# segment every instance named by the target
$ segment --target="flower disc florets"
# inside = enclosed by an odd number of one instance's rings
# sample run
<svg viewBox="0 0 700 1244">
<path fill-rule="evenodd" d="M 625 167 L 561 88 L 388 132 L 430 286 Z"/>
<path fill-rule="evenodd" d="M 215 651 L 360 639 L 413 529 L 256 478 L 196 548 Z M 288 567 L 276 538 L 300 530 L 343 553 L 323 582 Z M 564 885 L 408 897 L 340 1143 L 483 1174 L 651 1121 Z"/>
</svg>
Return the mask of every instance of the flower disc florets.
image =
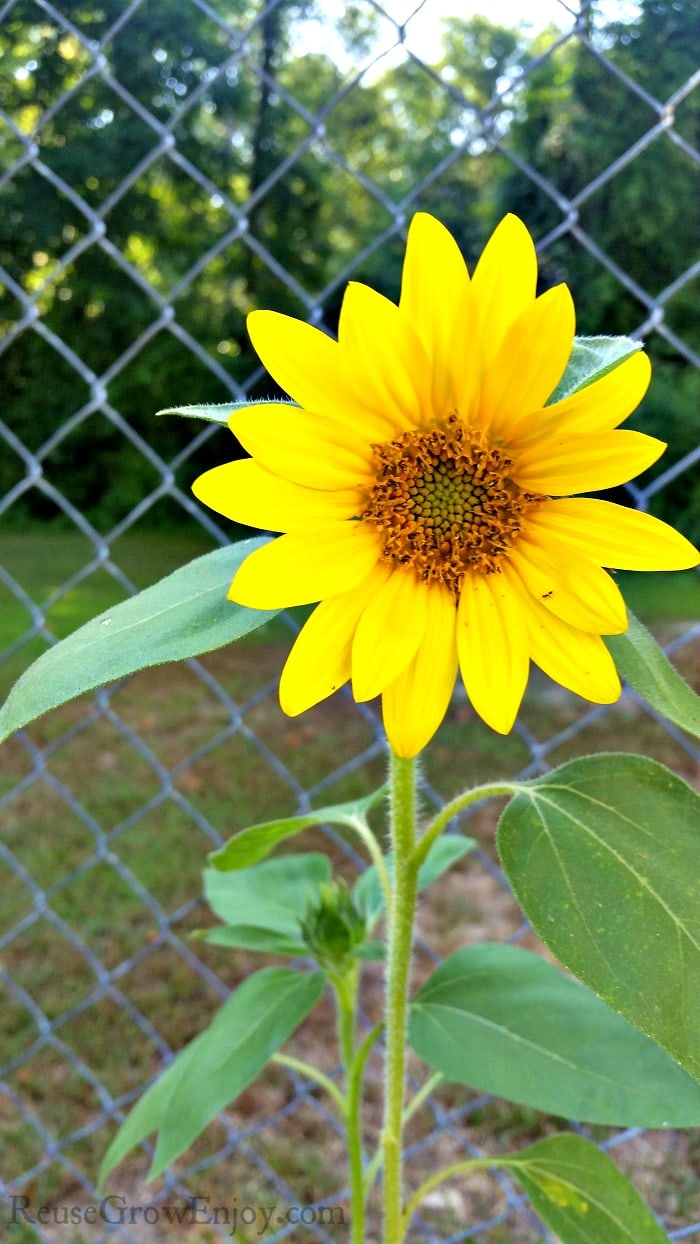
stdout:
<svg viewBox="0 0 700 1244">
<path fill-rule="evenodd" d="M 501 558 L 509 551 L 522 528 L 525 515 L 546 497 L 520 489 L 509 473 L 514 462 L 502 448 L 489 448 L 482 434 L 464 426 L 456 412 L 449 416 L 443 426 L 424 431 L 408 431 L 388 442 L 371 446 L 378 469 L 362 519 L 378 527 L 383 543 L 382 558 L 415 571 L 421 581 L 440 583 L 458 598 L 465 574 L 470 570 L 492 573 L 498 571 Z"/>
</svg>

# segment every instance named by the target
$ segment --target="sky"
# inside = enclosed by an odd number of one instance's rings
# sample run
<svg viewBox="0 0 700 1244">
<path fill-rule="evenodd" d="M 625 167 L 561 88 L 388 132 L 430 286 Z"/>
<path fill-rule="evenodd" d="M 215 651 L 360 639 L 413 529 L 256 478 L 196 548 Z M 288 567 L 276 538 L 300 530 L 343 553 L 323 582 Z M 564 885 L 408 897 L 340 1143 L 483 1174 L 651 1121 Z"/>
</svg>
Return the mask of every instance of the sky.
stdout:
<svg viewBox="0 0 700 1244">
<path fill-rule="evenodd" d="M 395 23 L 407 22 L 405 47 L 428 62 L 438 61 L 441 50 L 441 19 L 451 16 L 467 18 L 482 14 L 493 23 L 509 27 L 522 26 L 534 33 L 553 25 L 562 29 L 570 29 L 579 6 L 577 0 L 507 0 L 422 0 L 380 0 L 381 6 Z M 343 11 L 345 0 L 322 0 L 322 9 L 329 18 L 309 22 L 305 27 L 304 42 L 307 50 L 331 52 L 343 56 L 329 44 L 329 28 Z M 632 18 L 639 9 L 635 0 L 599 0 L 596 6 L 601 15 L 617 21 Z M 379 45 L 385 45 L 395 41 L 397 30 L 389 23 L 384 23 Z"/>
</svg>

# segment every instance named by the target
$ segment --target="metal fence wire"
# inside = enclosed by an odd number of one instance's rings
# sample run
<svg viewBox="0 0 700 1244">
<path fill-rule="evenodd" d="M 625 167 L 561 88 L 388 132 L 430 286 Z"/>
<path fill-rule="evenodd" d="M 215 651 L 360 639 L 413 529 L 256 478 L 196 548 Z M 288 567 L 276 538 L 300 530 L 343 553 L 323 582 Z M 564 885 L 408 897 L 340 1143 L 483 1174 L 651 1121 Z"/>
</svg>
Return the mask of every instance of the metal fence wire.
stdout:
<svg viewBox="0 0 700 1244">
<path fill-rule="evenodd" d="M 5 656 L 13 671 L 71 627 L 60 607 L 97 583 L 115 599 L 136 589 L 121 552 L 129 535 L 185 517 L 211 545 L 231 537 L 188 493 L 201 464 L 224 460 L 220 429 L 149 419 L 157 406 L 270 392 L 259 366 L 244 346 L 243 316 L 251 304 L 288 310 L 330 329 L 347 279 L 375 277 L 381 251 L 398 261 L 412 211 L 425 205 L 456 229 L 468 203 L 472 230 L 459 237 L 472 261 L 490 226 L 483 203 L 494 205 L 493 169 L 534 226 L 544 272 L 559 280 L 580 262 L 600 297 L 587 331 L 605 331 L 610 301 L 622 299 L 624 322 L 612 328 L 643 336 L 674 377 L 698 367 L 688 297 L 700 265 L 659 266 L 658 241 L 694 202 L 698 73 L 673 80 L 672 50 L 692 48 L 693 4 L 594 5 L 542 1 L 541 34 L 530 28 L 527 51 L 473 23 L 473 8 L 454 3 L 458 23 L 441 51 L 434 40 L 447 7 L 436 0 L 306 4 L 249 0 L 63 0 L 8 0 L 0 6 L 0 96 L 3 407 L 3 610 L 25 618 Z M 41 1220 L 16 1215 L 12 1238 L 142 1240 L 260 1238 L 260 1228 L 210 1213 L 212 1206 L 303 1206 L 305 1216 L 277 1214 L 265 1238 L 332 1242 L 340 1233 L 322 1209 L 343 1203 L 340 1139 L 321 1095 L 279 1067 L 231 1108 L 167 1178 L 144 1189 L 148 1145 L 113 1179 L 111 1212 L 92 1223 L 86 1207 L 100 1205 L 95 1169 L 115 1126 L 178 1045 L 190 1038 L 240 975 L 187 936 L 204 919 L 197 874 L 207 850 L 246 822 L 329 802 L 381 772 L 383 740 L 374 710 L 345 699 L 315 726 L 282 721 L 275 696 L 282 645 L 267 662 L 262 642 L 259 659 L 231 654 L 189 662 L 178 683 L 171 670 L 141 675 L 68 707 L 15 737 L 0 776 L 4 914 L 0 926 L 4 1058 L 0 1115 L 5 1137 L 1 1207 L 45 1205 Z M 485 751 L 485 774 L 503 764 L 530 776 L 611 736 L 628 750 L 649 750 L 690 778 L 700 757 L 687 738 L 627 692 L 618 706 L 594 709 L 540 680 L 505 752 Z M 679 1133 L 597 1130 L 594 1136 L 628 1169 L 673 1239 L 700 1238 L 692 1143 Z M 496 1142 L 484 1122 L 485 1100 L 465 1091 L 431 1098 L 410 1136 L 409 1171 L 528 1138 L 533 1113 L 492 1103 Z M 549 1238 L 514 1185 L 503 1179 L 444 1192 L 416 1221 L 415 1240 L 531 1241 Z M 458 880 L 490 937 L 526 937 L 488 845 Z M 81 552 L 40 588 L 9 555 L 11 538 L 38 518 Z M 688 495 L 698 449 L 673 442 L 659 472 L 628 486 L 626 500 L 645 510 Z M 424 799 L 437 807 L 449 788 L 449 741 L 425 767 Z M 458 887 L 443 894 L 442 950 L 455 949 L 461 901 Z M 669 163 L 667 191 L 649 211 L 646 169 L 661 151 Z M 602 216 L 639 235 L 638 264 L 597 227 Z M 662 637 L 685 669 L 699 627 L 677 626 Z M 451 729 L 488 742 L 464 700 L 454 701 Z M 146 844 L 162 832 L 162 869 L 139 870 Z M 669 60 L 668 89 L 659 96 L 646 66 Z M 578 123 L 586 74 L 600 114 Z M 540 107 L 541 135 L 528 144 L 526 114 Z M 164 1210 L 189 1204 L 192 1212 L 179 1229 Z M 321 775 L 302 758 L 319 747 L 328 763 Z M 422 955 L 438 917 L 424 913 Z M 339 860 L 352 862 L 346 843 L 328 839 Z M 620 46 L 637 48 L 637 61 L 615 54 Z M 580 147 L 565 151 L 568 124 Z M 168 752 L 169 721 L 181 742 Z M 578 64 L 578 96 L 566 67 Z M 667 24 L 653 47 L 653 21 Z"/>
</svg>

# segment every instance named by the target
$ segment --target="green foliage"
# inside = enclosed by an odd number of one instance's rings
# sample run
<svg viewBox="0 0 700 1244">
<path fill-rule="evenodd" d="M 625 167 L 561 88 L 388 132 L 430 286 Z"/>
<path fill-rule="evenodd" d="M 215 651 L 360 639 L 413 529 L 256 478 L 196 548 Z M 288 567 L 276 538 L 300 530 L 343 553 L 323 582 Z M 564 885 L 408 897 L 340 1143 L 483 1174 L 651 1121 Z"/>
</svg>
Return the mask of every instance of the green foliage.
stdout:
<svg viewBox="0 0 700 1244">
<path fill-rule="evenodd" d="M 426 889 L 455 863 L 477 846 L 476 842 L 468 837 L 453 835 L 444 835 L 434 842 L 418 874 L 418 892 Z M 370 929 L 384 912 L 384 894 L 376 867 L 372 865 L 363 871 L 353 888 L 353 898 L 360 909 L 365 915 Z M 385 862 L 390 877 L 392 873 L 392 854 L 385 856 Z"/>
<path fill-rule="evenodd" d="M 101 1184 L 126 1154 L 155 1130 L 159 1135 L 148 1179 L 153 1179 L 179 1156 L 206 1126 L 254 1080 L 271 1057 L 315 1006 L 324 988 L 324 975 L 283 968 L 265 968 L 246 979 L 225 1003 L 208 1028 L 190 1043 L 137 1103 L 109 1147 L 100 1172 Z"/>
<path fill-rule="evenodd" d="M 577 40 L 569 40 L 550 51 L 551 31 L 536 38 L 531 52 L 544 54 L 526 75 L 508 138 L 517 156 L 528 162 L 569 202 L 600 176 L 600 184 L 575 209 L 574 227 L 582 229 L 622 275 L 622 281 L 568 230 L 547 248 L 542 273 L 546 285 L 565 280 L 573 290 L 579 333 L 623 333 L 648 318 L 648 301 L 637 296 L 634 285 L 653 298 L 682 278 L 694 249 L 695 198 L 690 156 L 665 133 L 660 133 L 610 178 L 601 175 L 646 135 L 658 118 L 648 103 Z M 639 13 L 628 21 L 605 24 L 594 8 L 587 15 L 590 40 L 613 66 L 663 104 L 695 74 L 697 56 L 691 32 L 695 10 L 692 0 L 640 0 Z M 655 476 L 697 445 L 700 428 L 700 376 L 673 342 L 652 333 L 648 344 L 655 371 L 651 387 L 634 420 L 634 426 L 669 442 L 669 452 L 654 469 Z M 512 164 L 502 173 L 496 189 L 499 215 L 508 210 L 521 214 L 537 237 L 561 225 L 561 209 L 551 195 L 538 191 L 525 173 Z M 679 527 L 692 540 L 700 539 L 700 479 L 690 480 L 686 472 L 653 497 L 654 513 Z M 664 322 L 691 351 L 700 348 L 697 292 L 692 281 L 681 282 L 663 305 Z M 686 142 L 695 142 L 700 105 L 696 92 L 679 103 L 673 129 Z"/>
<path fill-rule="evenodd" d="M 320 884 L 317 896 L 309 904 L 301 926 L 301 932 L 304 943 L 321 968 L 328 972 L 331 977 L 344 974 L 351 970 L 356 953 L 365 941 L 366 927 L 364 918 L 355 906 L 343 879 Z"/>
<path fill-rule="evenodd" d="M 446 21 L 441 82 L 414 59 L 347 86 L 331 56 L 299 51 L 297 20 L 307 5 L 284 0 L 254 15 L 246 0 L 229 0 L 225 19 L 246 38 L 246 52 L 207 82 L 211 70 L 231 58 L 230 34 L 199 8 L 161 0 L 129 15 L 129 39 L 116 35 L 105 49 L 117 81 L 175 135 L 178 159 L 158 148 L 154 130 L 98 73 L 86 75 L 91 55 L 67 26 L 29 6 L 12 6 L 4 26 L 3 164 L 20 161 L 30 135 L 50 177 L 23 163 L 4 186 L 0 265 L 10 279 L 0 291 L 0 331 L 11 331 L 18 314 L 12 282 L 35 301 L 48 335 L 23 331 L 4 353 L 4 397 L 10 429 L 33 452 L 53 437 L 41 463 L 46 478 L 102 530 L 111 527 L 163 483 L 160 460 L 178 459 L 193 435 L 185 420 L 152 421 L 157 406 L 212 424 L 176 480 L 183 485 L 222 455 L 216 431 L 245 392 L 275 398 L 275 384 L 262 378 L 245 333 L 245 314 L 257 305 L 306 316 L 310 298 L 323 301 L 325 325 L 333 329 L 348 265 L 362 254 L 361 276 L 394 297 L 399 289 L 401 238 L 373 244 L 394 223 L 382 200 L 434 211 L 453 232 L 469 261 L 503 212 L 517 210 L 538 238 L 562 223 L 562 204 L 572 204 L 571 225 L 548 249 L 542 283 L 567 280 L 575 293 L 581 332 L 628 332 L 648 315 L 645 293 L 662 294 L 669 335 L 653 348 L 657 376 L 636 425 L 673 442 L 660 470 L 696 447 L 700 387 L 673 341 L 696 345 L 697 320 L 687 271 L 694 221 L 686 152 L 661 132 L 628 162 L 625 154 L 657 122 L 657 111 L 621 81 L 626 74 L 662 103 L 695 71 L 687 1 L 642 0 L 637 18 L 605 26 L 588 11 L 589 39 L 621 73 L 617 76 L 579 40 L 565 40 L 548 54 L 551 38 L 505 29 L 481 17 Z M 696 914 L 698 795 L 657 763 L 620 754 L 575 761 L 522 786 L 501 819 L 498 848 L 513 890 L 543 941 L 592 993 L 534 955 L 506 946 L 471 947 L 448 958 L 413 1002 L 410 1041 L 429 1064 L 450 1079 L 585 1121 L 661 1126 L 698 1124 L 700 1026 L 700 953 Z M 204 889 L 221 926 L 199 934 L 208 943 L 287 956 L 315 954 L 322 966 L 382 953 L 364 934 L 386 909 L 381 860 L 371 865 L 349 893 L 333 883 L 325 855 L 266 857 L 287 838 L 327 820 L 364 835 L 379 791 L 366 800 L 253 826 L 211 856 Z M 227 603 L 225 588 L 256 540 L 207 555 L 90 622 L 44 655 L 19 683 L 0 714 L 0 737 L 67 699 L 148 665 L 206 652 L 253 630 L 271 616 Z M 151 1177 L 164 1170 L 255 1077 L 321 997 L 325 975 L 273 967 L 251 976 L 138 1103 L 108 1150 L 102 1178 L 152 1131 L 159 1133 Z M 655 1244 L 666 1237 L 610 1160 L 577 1136 L 551 1138 L 499 1163 L 517 1175 L 538 1214 L 565 1244 Z M 697 729 L 697 703 L 634 620 L 627 635 L 609 641 L 622 672 L 649 703 L 685 729 Z M 581 338 L 555 398 L 591 381 L 637 344 Z M 658 495 L 658 513 L 692 532 L 700 527 L 700 487 L 681 475 Z M 123 16 L 119 0 L 65 2 L 63 12 L 91 40 Z M 423 889 L 474 847 L 473 840 L 446 836 L 434 842 L 417 879 Z M 370 45 L 379 17 L 351 3 L 338 21 L 341 35 L 355 53 Z M 30 489 L 12 513 L 44 521 L 57 515 L 49 490 Z M 679 102 L 675 134 L 692 142 L 699 105 L 690 96 Z M 10 451 L 0 460 L 0 492 L 21 481 L 25 464 Z M 108 243 L 95 236 L 70 191 L 107 219 Z M 556 186 L 559 203 L 521 171 L 524 160 Z M 52 333 L 79 355 L 87 377 L 52 346 Z M 619 266 L 622 283 L 596 258 L 596 246 Z M 149 521 L 171 521 L 172 510 L 154 506 Z M 324 133 L 311 134 L 308 119 L 323 112 Z M 135 339 L 155 326 L 152 338 L 131 355 Z M 197 341 L 205 359 L 195 357 L 180 332 Z M 590 249 L 575 239 L 578 227 L 595 243 Z M 601 177 L 622 156 L 623 168 Z"/>
<path fill-rule="evenodd" d="M 548 405 L 555 403 L 602 378 L 628 358 L 639 351 L 642 344 L 624 336 L 615 337 L 575 337 L 572 354 L 560 382 L 548 401 Z"/>
<path fill-rule="evenodd" d="M 238 410 L 247 408 L 252 404 L 248 400 L 239 402 L 199 404 L 165 408 L 157 412 L 158 415 L 166 415 L 173 414 L 188 418 L 201 420 L 227 426 L 231 415 Z M 283 406 L 289 407 L 295 404 L 289 402 L 277 403 L 268 401 L 265 405 L 274 407 Z"/>
<path fill-rule="evenodd" d="M 366 940 L 366 935 L 385 911 L 385 896 L 377 868 L 373 863 L 363 871 L 345 900 L 335 892 L 327 856 L 314 852 L 265 858 L 281 841 L 317 824 L 332 823 L 354 829 L 386 794 L 383 788 L 362 799 L 306 815 L 261 825 L 241 832 L 208 858 L 213 866 L 204 871 L 205 897 L 223 924 L 197 932 L 196 936 L 209 944 L 293 956 L 311 952 L 323 967 L 326 960 L 317 935 L 329 920 L 335 926 L 334 910 L 347 930 L 362 931 L 362 936 L 355 936 L 347 952 L 357 958 L 376 959 L 383 957 L 383 944 Z M 445 834 L 434 842 L 418 874 L 418 890 L 425 890 L 477 844 L 470 838 Z M 393 871 L 391 853 L 383 858 L 389 877 Z"/>
<path fill-rule="evenodd" d="M 225 20 L 246 39 L 246 54 L 212 76 L 231 54 L 227 29 L 195 8 L 161 0 L 130 14 L 127 32 L 111 39 L 105 50 L 117 80 L 164 125 L 172 126 L 180 160 L 155 151 L 157 138 L 149 124 L 96 73 L 80 80 L 92 62 L 86 48 L 49 15 L 14 5 L 3 26 L 3 109 L 21 134 L 36 141 L 43 164 L 96 211 L 105 210 L 109 242 L 91 241 L 89 223 L 67 195 L 25 163 L 4 186 L 0 265 L 35 302 L 47 328 L 61 337 L 91 370 L 86 382 L 45 336 L 26 330 L 5 350 L 3 361 L 5 411 L 12 430 L 32 451 L 63 428 L 41 463 L 46 477 L 102 531 L 110 528 L 162 482 L 148 445 L 166 462 L 178 457 L 176 480 L 185 490 L 197 472 L 221 460 L 220 442 L 203 438 L 185 466 L 178 461 L 193 432 L 180 421 L 152 422 L 156 407 L 241 398 L 241 384 L 255 396 L 276 396 L 270 378 L 250 383 L 258 368 L 245 331 L 245 314 L 258 306 L 306 316 L 309 296 L 323 296 L 325 324 L 334 329 L 347 266 L 364 254 L 359 275 L 393 297 L 398 291 L 402 245 L 398 235 L 372 246 L 392 223 L 373 186 L 391 201 L 433 211 L 448 225 L 471 262 L 499 216 L 517 210 L 538 238 L 562 221 L 561 208 L 501 152 L 500 143 L 531 164 L 569 201 L 651 128 L 657 115 L 575 39 L 548 52 L 551 37 L 507 29 L 482 17 L 445 19 L 444 53 L 431 75 L 413 59 L 345 87 L 345 76 L 329 54 L 303 52 L 298 23 L 310 6 L 285 0 L 252 24 L 248 0 L 230 0 Z M 685 272 L 693 246 L 694 207 L 687 154 L 661 133 L 620 172 L 604 182 L 578 206 L 580 223 L 601 249 L 644 289 L 656 295 Z M 638 18 L 606 26 L 599 15 L 589 35 L 614 65 L 663 102 L 695 72 L 689 5 L 643 0 Z M 568 280 L 576 297 L 580 332 L 626 333 L 646 316 L 646 308 L 569 233 L 551 245 L 544 262 L 543 283 Z M 652 342 L 656 376 L 638 425 L 669 437 L 673 448 L 660 469 L 698 443 L 699 382 L 670 342 Z M 655 498 L 658 513 L 696 535 L 700 529 L 700 486 L 682 476 Z M 697 319 L 692 284 L 680 284 L 665 305 L 666 324 L 684 341 L 697 346 Z M 97 39 L 124 15 L 119 0 L 65 8 L 85 37 Z M 338 18 L 338 34 L 355 57 L 377 34 L 377 17 L 352 4 Z M 13 504 L 13 520 L 65 521 L 48 494 L 32 487 Z M 691 94 L 676 107 L 675 132 L 693 142 L 699 104 Z M 0 492 L 13 488 L 25 474 L 21 460 L 10 451 L 0 460 Z M 22 140 L 6 125 L 0 129 L 0 156 L 7 167 L 23 155 Z M 0 290 L 0 331 L 12 329 L 19 308 L 10 287 Z M 152 524 L 190 521 L 183 510 L 158 503 L 148 513 Z M 210 365 L 194 355 L 160 311 L 171 304 L 178 326 L 199 344 Z M 158 323 L 154 336 L 120 367 L 138 335 Z M 306 116 L 323 112 L 324 132 L 314 139 Z M 527 66 L 527 73 L 510 96 L 505 88 Z M 101 410 L 100 377 L 105 377 L 108 407 Z M 189 174 L 188 161 L 202 172 L 204 183 Z M 125 178 L 141 163 L 136 180 L 124 188 Z"/>
<path fill-rule="evenodd" d="M 331 873 L 329 861 L 324 854 L 310 852 L 266 860 L 251 867 L 225 872 L 212 868 L 204 871 L 204 890 L 207 901 L 224 926 L 199 934 L 204 940 L 215 944 L 289 955 L 302 955 L 307 952 L 300 930 L 310 904 L 316 900 L 320 886 L 330 881 Z"/>
<path fill-rule="evenodd" d="M 627 631 L 621 635 L 605 637 L 605 641 L 614 659 L 619 672 L 640 696 L 666 718 L 696 736 L 700 738 L 700 698 L 676 671 L 651 635 L 637 618 L 629 610 L 629 626 Z"/>
<path fill-rule="evenodd" d="M 161 581 L 97 616 L 46 652 L 19 678 L 0 711 L 0 740 L 47 711 L 83 693 L 150 666 L 191 657 L 219 648 L 260 627 L 279 611 L 261 611 L 245 608 L 227 600 L 227 590 L 235 571 L 248 554 L 266 542 L 265 537 L 258 537 L 199 556 Z"/>
<path fill-rule="evenodd" d="M 699 795 L 661 764 L 642 757 L 619 753 L 581 758 L 523 785 L 502 814 L 497 842 L 504 870 L 521 907 L 546 945 L 579 979 L 669 1053 L 689 1073 L 700 1080 L 700 941 L 697 917 L 697 875 L 700 868 Z"/>
<path fill-rule="evenodd" d="M 409 1034 L 410 1045 L 430 1067 L 449 1080 L 528 1105 L 554 1115 L 585 1122 L 620 1126 L 691 1127 L 700 1124 L 700 1087 L 660 1049 L 596 997 L 536 954 L 508 945 L 486 944 L 468 947 L 449 956 L 434 972 L 412 1001 Z"/>
<path fill-rule="evenodd" d="M 700 371 L 677 358 L 673 359 L 667 350 L 659 351 L 652 339 L 652 356 L 655 368 L 650 390 L 634 420 L 636 427 L 668 444 L 669 448 L 661 460 L 658 468 L 662 473 L 687 455 L 694 453 L 700 440 Z M 676 526 L 696 544 L 700 544 L 700 471 L 683 470 L 652 497 L 653 513 Z M 688 309 L 685 324 L 693 326 L 696 309 Z"/>
<path fill-rule="evenodd" d="M 266 858 L 278 844 L 310 827 L 325 824 L 336 824 L 358 832 L 366 825 L 366 818 L 370 811 L 382 801 L 386 794 L 386 787 L 381 787 L 364 798 L 316 810 L 310 813 L 253 826 L 238 833 L 223 846 L 209 855 L 209 863 L 213 868 L 225 871 L 248 867 Z"/>
<path fill-rule="evenodd" d="M 500 1164 L 512 1172 L 524 1188 L 534 1209 L 562 1244 L 647 1244 L 667 1244 L 668 1238 L 634 1188 L 608 1156 L 583 1138 L 572 1134 L 547 1137 Z"/>
</svg>

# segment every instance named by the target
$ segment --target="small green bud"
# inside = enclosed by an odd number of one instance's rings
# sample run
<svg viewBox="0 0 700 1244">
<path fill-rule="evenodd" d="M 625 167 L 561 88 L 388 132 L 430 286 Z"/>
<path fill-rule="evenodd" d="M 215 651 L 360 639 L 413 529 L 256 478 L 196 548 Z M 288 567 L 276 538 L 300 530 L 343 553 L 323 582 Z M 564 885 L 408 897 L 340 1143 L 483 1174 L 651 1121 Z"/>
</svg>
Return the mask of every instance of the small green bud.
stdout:
<svg viewBox="0 0 700 1244">
<path fill-rule="evenodd" d="M 301 931 L 304 942 L 321 967 L 337 972 L 346 970 L 350 966 L 348 961 L 354 949 L 366 940 L 366 928 L 364 918 L 353 904 L 352 898 L 344 881 L 321 883 L 315 900 L 310 903 L 305 917 L 301 924 Z"/>
</svg>

